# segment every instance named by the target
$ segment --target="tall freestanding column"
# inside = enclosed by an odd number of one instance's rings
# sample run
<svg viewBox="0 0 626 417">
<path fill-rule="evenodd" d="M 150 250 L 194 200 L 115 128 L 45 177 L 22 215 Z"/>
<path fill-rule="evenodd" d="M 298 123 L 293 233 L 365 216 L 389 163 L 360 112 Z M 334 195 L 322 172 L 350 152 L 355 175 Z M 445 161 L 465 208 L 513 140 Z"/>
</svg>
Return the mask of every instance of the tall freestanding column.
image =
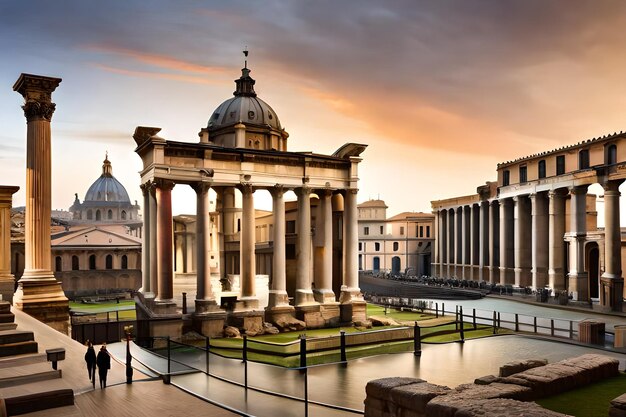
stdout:
<svg viewBox="0 0 626 417">
<path fill-rule="evenodd" d="M 155 300 L 155 312 L 165 314 L 174 312 L 175 304 L 173 298 L 173 278 L 174 274 L 173 255 L 173 225 L 171 201 L 171 192 L 175 184 L 168 181 L 160 180 L 156 184 L 156 204 L 157 208 L 156 213 L 157 222 L 156 226 L 157 270 L 157 294 Z"/>
<path fill-rule="evenodd" d="M 455 268 L 456 261 L 455 256 L 455 209 L 451 207 L 448 211 L 448 221 L 447 225 L 448 239 L 448 278 L 456 277 Z"/>
<path fill-rule="evenodd" d="M 271 288 L 269 292 L 269 308 L 289 305 L 288 295 L 286 289 L 286 258 L 285 215 L 284 190 L 283 186 L 276 186 L 270 190 L 273 200 L 273 214 L 274 218 L 273 231 L 273 242 L 272 281 Z"/>
<path fill-rule="evenodd" d="M 487 281 L 489 278 L 486 269 L 489 264 L 489 249 L 490 245 L 489 238 L 490 227 L 489 220 L 489 203 L 485 201 L 481 201 L 479 204 L 479 224 L 478 228 L 479 240 L 479 281 Z"/>
<path fill-rule="evenodd" d="M 513 197 L 514 207 L 514 266 L 515 285 L 519 287 L 526 287 L 531 285 L 531 270 L 530 266 L 531 260 L 531 248 L 529 232 L 530 230 L 530 219 L 528 205 L 528 199 L 523 195 Z"/>
<path fill-rule="evenodd" d="M 200 305 L 204 305 L 203 301 L 214 302 L 213 292 L 211 287 L 210 272 L 209 253 L 211 241 L 210 236 L 209 194 L 210 185 L 206 183 L 197 183 L 194 188 L 197 194 L 196 234 L 196 265 L 197 285 L 196 308 Z"/>
<path fill-rule="evenodd" d="M 448 237 L 448 215 L 446 210 L 440 210 L 440 227 L 439 231 L 440 243 L 440 263 L 441 261 L 440 277 L 448 277 L 449 275 L 448 243 L 447 245 Z"/>
<path fill-rule="evenodd" d="M 340 302 L 344 303 L 353 300 L 363 301 L 358 282 L 358 227 L 357 194 L 358 190 L 354 189 L 348 189 L 345 194 L 344 209 L 344 230 L 343 237 L 344 243 L 343 247 L 344 265 L 343 284 L 341 288 Z"/>
<path fill-rule="evenodd" d="M 541 289 L 547 284 L 548 262 L 548 237 L 549 233 L 548 218 L 548 208 L 545 193 L 530 194 L 532 222 L 532 231 L 531 235 L 532 241 L 532 287 L 536 289 Z"/>
<path fill-rule="evenodd" d="M 500 264 L 499 268 L 501 285 L 512 284 L 515 282 L 511 279 L 511 268 L 513 265 L 513 243 L 514 245 L 513 237 L 514 235 L 511 227 L 512 213 L 510 199 L 500 199 L 500 218 L 499 216 L 500 228 L 499 230 L 500 236 L 499 242 L 500 246 Z"/>
<path fill-rule="evenodd" d="M 258 300 L 256 296 L 256 284 L 255 286 L 256 272 L 255 239 L 255 217 L 253 195 L 254 190 L 252 186 L 248 184 L 242 184 L 241 188 L 242 196 L 242 211 L 241 238 L 240 262 L 241 295 L 240 300 L 244 302 L 244 309 L 253 309 L 258 307 Z"/>
<path fill-rule="evenodd" d="M 435 237 L 434 254 L 431 269 L 431 275 L 436 276 L 440 276 L 440 247 L 439 249 L 440 241 L 440 234 L 439 236 L 440 225 L 439 210 L 433 210 L 434 218 L 434 229 L 433 233 Z"/>
<path fill-rule="evenodd" d="M 565 222 L 565 196 L 563 191 L 559 190 L 550 190 L 548 193 L 549 216 L 548 249 L 548 283 L 549 287 L 555 290 L 562 290 L 566 288 L 564 270 L 564 244 Z"/>
<path fill-rule="evenodd" d="M 500 260 L 500 224 L 498 214 L 499 216 L 499 204 L 498 200 L 491 200 L 489 203 L 489 266 L 488 268 L 489 272 L 489 282 L 494 283 L 499 282 L 500 270 L 499 272 Z"/>
<path fill-rule="evenodd" d="M 297 259 L 296 282 L 295 305 L 298 306 L 316 304 L 311 286 L 312 282 L 311 253 L 311 219 L 310 198 L 311 188 L 304 186 L 297 190 L 298 201 L 297 232 L 297 242 L 296 255 Z"/>
<path fill-rule="evenodd" d="M 11 272 L 11 244 L 10 240 L 11 232 L 11 221 L 10 214 L 12 206 L 12 195 L 20 189 L 16 186 L 0 186 L 0 289 L 1 301 L 12 302 L 15 288 L 15 279 Z"/>
<path fill-rule="evenodd" d="M 586 198 L 588 185 L 582 186 L 574 186 L 569 189 L 571 198 L 570 205 L 570 230 L 568 234 L 570 243 L 569 252 L 569 263 L 570 265 L 568 278 L 569 286 L 568 290 L 572 293 L 574 300 L 588 300 L 589 293 L 588 291 L 587 274 L 584 268 L 584 247 L 586 236 Z"/>
<path fill-rule="evenodd" d="M 466 280 L 469 276 L 469 273 L 468 269 L 470 265 L 469 255 L 470 231 L 470 221 L 469 214 L 470 206 L 459 206 L 459 211 L 461 219 L 461 231 L 460 235 L 461 239 L 461 277 Z"/>
<path fill-rule="evenodd" d="M 25 269 L 13 299 L 15 306 L 60 331 L 67 333 L 69 322 L 69 303 L 51 269 L 51 236 L 50 232 L 51 206 L 51 136 L 50 123 L 56 105 L 51 102 L 51 95 L 62 79 L 26 74 L 21 74 L 13 88 L 26 99 L 23 108 L 27 123 L 25 242 Z"/>
<path fill-rule="evenodd" d="M 622 276 L 621 251 L 620 202 L 619 204 L 620 194 L 619 187 L 623 180 L 614 180 L 603 183 L 604 193 L 605 227 L 605 270 L 601 277 L 600 303 L 605 310 L 622 311 L 623 298 L 624 294 L 624 280 Z"/>
<path fill-rule="evenodd" d="M 332 190 L 322 190 L 318 192 L 320 198 L 318 216 L 316 220 L 317 225 L 316 230 L 315 261 L 315 289 L 313 290 L 316 301 L 323 304 L 328 303 L 335 303 L 335 295 L 332 289 L 332 201 Z"/>
</svg>

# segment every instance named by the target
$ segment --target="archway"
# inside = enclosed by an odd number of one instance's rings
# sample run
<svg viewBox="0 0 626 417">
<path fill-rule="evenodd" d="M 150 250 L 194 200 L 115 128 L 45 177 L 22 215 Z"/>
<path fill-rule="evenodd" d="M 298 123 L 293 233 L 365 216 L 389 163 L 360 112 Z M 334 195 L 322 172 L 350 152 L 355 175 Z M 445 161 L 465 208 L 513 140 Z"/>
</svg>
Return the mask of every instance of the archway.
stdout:
<svg viewBox="0 0 626 417">
<path fill-rule="evenodd" d="M 400 273 L 401 267 L 401 261 L 400 257 L 396 256 L 395 255 L 392 259 L 392 266 L 391 273 L 394 275 L 396 275 Z"/>
<path fill-rule="evenodd" d="M 380 258 L 377 256 L 373 258 L 373 272 L 378 273 L 380 269 Z"/>
<path fill-rule="evenodd" d="M 599 298 L 599 278 L 600 274 L 599 251 L 598 243 L 592 242 L 587 244 L 586 249 L 586 263 L 588 275 L 589 289 L 589 297 L 593 299 Z"/>
</svg>

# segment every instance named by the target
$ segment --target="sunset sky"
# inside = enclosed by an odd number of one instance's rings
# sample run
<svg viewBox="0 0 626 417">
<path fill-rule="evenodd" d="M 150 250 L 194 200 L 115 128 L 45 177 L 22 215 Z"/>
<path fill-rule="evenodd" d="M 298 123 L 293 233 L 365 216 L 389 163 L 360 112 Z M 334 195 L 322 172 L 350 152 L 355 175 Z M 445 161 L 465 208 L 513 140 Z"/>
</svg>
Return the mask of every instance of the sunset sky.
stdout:
<svg viewBox="0 0 626 417">
<path fill-rule="evenodd" d="M 359 202 L 378 197 L 387 201 L 390 215 L 403 211 L 430 211 L 430 201 L 475 193 L 476 187 L 496 177 L 496 163 L 626 129 L 626 1 L 527 0 L 391 1 L 127 1 L 105 2 L 79 0 L 61 2 L 0 0 L 0 184 L 21 186 L 13 205 L 24 205 L 26 122 L 21 109 L 22 97 L 11 88 L 21 72 L 59 77 L 64 80 L 52 97 L 57 106 L 52 122 L 53 146 L 52 208 L 68 209 L 76 192 L 82 200 L 88 187 L 100 174 L 105 152 L 109 152 L 114 174 L 126 187 L 132 199 L 141 201 L 138 172 L 142 167 L 131 136 L 137 124 L 162 127 L 161 137 L 172 140 L 198 142 L 197 134 L 218 104 L 231 97 L 243 63 L 242 49 L 250 49 L 249 63 L 259 96 L 273 107 L 290 136 L 289 150 L 330 154 L 347 141 L 369 144 L 361 162 Z M 188 187 L 176 187 L 174 213 L 195 213 L 193 194 Z"/>
</svg>

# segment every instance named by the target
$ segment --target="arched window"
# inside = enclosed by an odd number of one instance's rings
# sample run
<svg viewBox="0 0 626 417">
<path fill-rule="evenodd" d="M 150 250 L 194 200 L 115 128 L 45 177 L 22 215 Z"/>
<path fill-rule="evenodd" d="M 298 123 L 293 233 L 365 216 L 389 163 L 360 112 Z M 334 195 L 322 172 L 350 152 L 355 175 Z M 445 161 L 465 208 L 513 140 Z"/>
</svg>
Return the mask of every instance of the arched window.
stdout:
<svg viewBox="0 0 626 417">
<path fill-rule="evenodd" d="M 112 210 L 109 209 L 107 215 L 108 220 L 112 220 L 113 218 L 113 214 Z"/>
<path fill-rule="evenodd" d="M 93 213 L 91 209 L 90 208 L 87 212 L 87 218 L 88 220 L 92 220 L 93 218 Z"/>
<path fill-rule="evenodd" d="M 121 259 L 121 269 L 128 269 L 128 260 L 127 255 L 123 255 Z"/>
<path fill-rule="evenodd" d="M 606 156 L 606 164 L 608 165 L 612 165 L 617 163 L 617 146 L 614 144 L 612 144 L 607 147 Z"/>
<path fill-rule="evenodd" d="M 126 220 L 126 211 L 123 210 L 121 213 L 121 218 L 122 220 Z"/>
<path fill-rule="evenodd" d="M 589 150 L 585 149 L 584 149 L 580 151 L 579 152 L 579 169 L 588 169 L 589 167 Z"/>
<path fill-rule="evenodd" d="M 100 221 L 101 219 L 101 214 L 100 210 L 97 210 L 96 213 L 96 221 Z"/>
<path fill-rule="evenodd" d="M 546 161 L 544 160 L 540 160 L 538 164 L 538 178 L 545 178 L 546 176 Z"/>
<path fill-rule="evenodd" d="M 61 256 L 56 256 L 55 259 L 55 271 L 58 272 L 62 271 L 62 260 Z"/>
<path fill-rule="evenodd" d="M 96 256 L 94 255 L 90 255 L 89 260 L 89 269 L 91 270 L 95 270 L 96 268 Z"/>
<path fill-rule="evenodd" d="M 79 270 L 79 260 L 78 256 L 74 255 L 72 257 L 72 270 Z"/>
<path fill-rule="evenodd" d="M 399 243 L 397 242 L 393 242 L 393 249 L 394 251 L 398 251 L 399 247 Z"/>
<path fill-rule="evenodd" d="M 112 254 L 111 256 L 110 254 L 106 256 L 106 269 L 112 269 L 113 267 L 113 261 Z"/>
</svg>

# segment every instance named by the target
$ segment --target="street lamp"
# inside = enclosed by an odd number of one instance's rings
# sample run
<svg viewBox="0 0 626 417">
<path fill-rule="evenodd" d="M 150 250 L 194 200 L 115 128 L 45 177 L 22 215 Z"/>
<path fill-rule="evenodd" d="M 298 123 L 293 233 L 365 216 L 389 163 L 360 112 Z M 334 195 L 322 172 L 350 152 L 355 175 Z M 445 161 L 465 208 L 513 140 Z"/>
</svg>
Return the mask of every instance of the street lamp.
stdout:
<svg viewBox="0 0 626 417">
<path fill-rule="evenodd" d="M 126 384 L 132 384 L 133 369 L 131 365 L 132 357 L 130 351 L 130 344 L 133 327 L 132 325 L 127 325 L 129 326 L 124 326 L 124 333 L 125 331 L 127 345 L 126 346 Z"/>
</svg>

